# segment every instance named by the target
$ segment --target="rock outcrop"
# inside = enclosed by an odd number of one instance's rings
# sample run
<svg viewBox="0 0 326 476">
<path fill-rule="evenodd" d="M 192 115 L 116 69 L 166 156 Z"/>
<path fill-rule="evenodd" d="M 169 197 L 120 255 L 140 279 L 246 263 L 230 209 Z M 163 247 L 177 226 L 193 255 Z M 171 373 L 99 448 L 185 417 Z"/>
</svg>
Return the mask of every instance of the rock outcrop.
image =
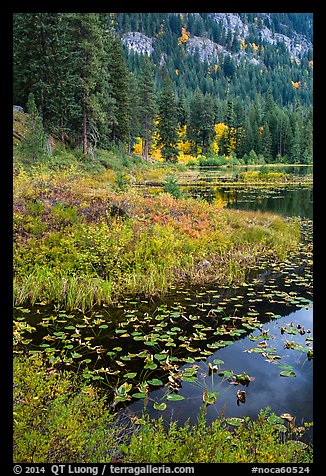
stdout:
<svg viewBox="0 0 326 476">
<path fill-rule="evenodd" d="M 129 52 L 131 51 L 135 52 L 139 54 L 147 54 L 149 57 L 153 51 L 153 39 L 139 32 L 129 32 L 122 35 L 122 41 L 127 47 Z"/>
<path fill-rule="evenodd" d="M 201 37 L 193 36 L 189 38 L 189 39 L 185 47 L 187 54 L 194 54 L 197 50 L 199 54 L 199 58 L 201 61 L 214 62 L 212 61 L 218 62 L 218 55 L 222 53 L 227 53 L 227 51 L 220 45 L 214 42 L 207 38 Z"/>
</svg>

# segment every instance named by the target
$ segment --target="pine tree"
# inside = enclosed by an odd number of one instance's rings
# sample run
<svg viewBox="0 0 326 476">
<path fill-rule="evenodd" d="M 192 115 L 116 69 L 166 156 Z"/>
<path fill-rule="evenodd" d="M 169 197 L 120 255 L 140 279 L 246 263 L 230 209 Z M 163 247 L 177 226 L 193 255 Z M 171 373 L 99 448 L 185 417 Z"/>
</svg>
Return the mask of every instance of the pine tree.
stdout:
<svg viewBox="0 0 326 476">
<path fill-rule="evenodd" d="M 161 146 L 161 153 L 166 161 L 177 162 L 179 151 L 177 145 L 179 139 L 178 132 L 177 104 L 172 84 L 170 78 L 166 75 L 161 93 L 158 100 L 158 123 L 159 143 Z"/>
<path fill-rule="evenodd" d="M 141 76 L 139 84 L 139 114 L 142 144 L 142 157 L 148 160 L 150 143 L 153 134 L 154 126 L 154 121 L 156 114 L 156 107 L 154 87 L 153 71 L 148 57 L 146 55 L 143 62 L 143 64 Z"/>
<path fill-rule="evenodd" d="M 177 103 L 177 114 L 178 122 L 181 127 L 185 126 L 188 122 L 189 110 L 188 104 L 185 97 L 185 93 L 182 91 L 179 95 L 179 97 Z"/>
<path fill-rule="evenodd" d="M 108 68 L 110 75 L 111 94 L 115 102 L 115 116 L 109 135 L 112 142 L 119 143 L 128 143 L 130 132 L 130 126 L 131 106 L 129 100 L 129 74 L 124 56 L 121 40 L 114 31 L 110 30 L 107 34 L 109 36 L 108 59 Z"/>
<path fill-rule="evenodd" d="M 205 94 L 203 104 L 203 108 L 201 116 L 201 138 L 202 152 L 205 156 L 209 147 L 213 141 L 215 137 L 215 130 L 214 125 L 215 127 L 213 104 L 212 98 L 209 94 Z"/>
<path fill-rule="evenodd" d="M 90 13 L 74 14 L 67 14 L 67 19 L 70 26 L 71 38 L 70 55 L 75 58 L 72 68 L 78 64 L 78 69 L 80 78 L 78 84 L 77 100 L 81 104 L 82 116 L 81 120 L 82 128 L 81 134 L 82 140 L 83 155 L 86 158 L 88 154 L 89 137 L 90 133 L 97 134 L 96 126 L 98 121 L 103 121 L 102 109 L 99 100 L 101 96 L 98 85 L 102 83 L 101 75 L 102 71 L 103 47 L 103 28 L 98 14 Z"/>
<path fill-rule="evenodd" d="M 202 125 L 202 115 L 204 98 L 203 95 L 199 89 L 197 89 L 192 100 L 190 104 L 190 109 L 189 120 L 187 128 L 187 137 L 191 144 L 191 153 L 197 156 L 199 153 L 199 147 L 201 146 L 202 140 L 200 134 L 201 129 Z"/>
<path fill-rule="evenodd" d="M 33 93 L 30 93 L 28 97 L 27 104 L 28 121 L 27 122 L 28 126 L 26 135 L 20 145 L 20 150 L 23 161 L 30 163 L 37 161 L 46 157 L 46 135 L 45 135 L 41 117 L 37 109 Z"/>
<path fill-rule="evenodd" d="M 130 153 L 133 146 L 135 142 L 136 137 L 140 135 L 140 115 L 139 92 L 139 87 L 136 76 L 132 73 L 130 73 L 129 76 L 128 90 L 128 94 L 130 106 L 129 123 L 129 127 L 128 152 Z"/>
<path fill-rule="evenodd" d="M 265 160 L 265 162 L 270 163 L 272 159 L 272 139 L 268 124 L 267 122 L 263 124 L 262 129 L 262 133 L 260 138 L 261 144 L 260 150 Z"/>
</svg>

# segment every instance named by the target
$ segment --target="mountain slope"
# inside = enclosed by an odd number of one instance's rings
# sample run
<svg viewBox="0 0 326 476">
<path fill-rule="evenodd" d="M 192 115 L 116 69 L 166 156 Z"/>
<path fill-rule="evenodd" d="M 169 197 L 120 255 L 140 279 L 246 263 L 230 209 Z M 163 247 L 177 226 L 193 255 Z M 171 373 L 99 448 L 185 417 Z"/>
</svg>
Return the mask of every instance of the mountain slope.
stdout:
<svg viewBox="0 0 326 476">
<path fill-rule="evenodd" d="M 140 62 L 139 56 L 149 55 L 154 66 L 158 83 L 160 83 L 161 69 L 166 69 L 174 82 L 177 90 L 184 89 L 188 90 L 187 95 L 198 87 L 204 93 L 208 92 L 222 99 L 226 97 L 226 92 L 236 96 L 248 95 L 253 100 L 257 94 L 266 94 L 267 90 L 271 91 L 274 99 L 282 106 L 297 101 L 309 106 L 312 102 L 312 49 L 312 14 L 224 13 L 119 13 L 111 15 L 112 22 L 123 40 L 131 70 L 138 71 Z M 240 82 L 247 85 L 245 89 L 241 87 Z"/>
</svg>

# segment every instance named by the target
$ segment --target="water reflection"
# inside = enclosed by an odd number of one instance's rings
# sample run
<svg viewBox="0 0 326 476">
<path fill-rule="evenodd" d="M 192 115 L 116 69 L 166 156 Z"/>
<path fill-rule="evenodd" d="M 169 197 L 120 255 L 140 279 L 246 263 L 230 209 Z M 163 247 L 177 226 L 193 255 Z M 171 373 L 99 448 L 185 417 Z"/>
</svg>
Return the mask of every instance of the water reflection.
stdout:
<svg viewBox="0 0 326 476">
<path fill-rule="evenodd" d="M 312 410 L 313 394 L 312 389 L 313 379 L 312 370 L 313 366 L 306 353 L 284 348 L 285 337 L 280 339 L 280 328 L 292 322 L 294 326 L 298 325 L 312 329 L 313 308 L 307 309 L 303 308 L 279 319 L 266 323 L 263 330 L 268 328 L 271 336 L 269 343 L 282 358 L 282 363 L 293 367 L 296 377 L 280 377 L 280 367 L 275 363 L 268 362 L 262 354 L 246 352 L 254 347 L 254 343 L 248 336 L 235 342 L 233 345 L 220 349 L 205 361 L 199 362 L 198 383 L 183 382 L 180 391 L 185 398 L 185 402 L 170 402 L 164 412 L 158 412 L 153 409 L 153 402 L 161 399 L 166 391 L 165 387 L 152 392 L 146 409 L 152 417 L 156 418 L 162 415 L 166 423 L 176 418 L 182 425 L 187 419 L 192 424 L 196 423 L 199 410 L 203 403 L 202 396 L 205 387 L 210 391 L 218 391 L 221 395 L 214 404 L 207 407 L 207 421 L 212 422 L 221 411 L 226 417 L 241 417 L 248 416 L 255 418 L 262 408 L 270 407 L 275 414 L 289 413 L 295 417 L 298 426 L 313 419 Z M 248 386 L 238 385 L 233 386 L 225 379 L 216 374 L 208 375 L 208 362 L 212 363 L 217 358 L 225 362 L 221 367 L 229 369 L 238 374 L 245 372 L 255 378 Z M 131 404 L 125 412 L 141 415 L 143 408 L 143 403 L 138 401 Z M 246 400 L 244 404 L 237 405 L 237 390 L 246 390 Z M 305 336 L 298 334 L 294 337 L 296 342 L 305 345 Z M 251 337 L 257 336 L 261 331 L 255 331 Z"/>
<path fill-rule="evenodd" d="M 238 190 L 223 188 L 215 192 L 215 196 L 220 198 L 226 202 L 228 208 L 234 208 L 244 210 L 270 212 L 286 216 L 296 216 L 313 219 L 313 209 L 312 200 L 313 198 L 312 189 L 300 187 L 294 187 L 290 189 L 274 189 L 265 191 L 259 190 Z"/>
</svg>

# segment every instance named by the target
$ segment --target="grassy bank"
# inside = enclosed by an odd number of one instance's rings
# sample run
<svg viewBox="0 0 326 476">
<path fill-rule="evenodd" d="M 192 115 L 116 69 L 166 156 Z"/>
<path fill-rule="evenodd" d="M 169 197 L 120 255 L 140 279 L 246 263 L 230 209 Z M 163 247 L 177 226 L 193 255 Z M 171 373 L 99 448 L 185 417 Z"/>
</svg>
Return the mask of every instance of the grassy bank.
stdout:
<svg viewBox="0 0 326 476">
<path fill-rule="evenodd" d="M 21 356 L 14 359 L 14 439 L 13 462 L 18 463 L 60 463 L 69 461 L 70 463 L 131 462 L 173 462 L 177 463 L 212 462 L 220 462 L 307 463 L 312 461 L 312 448 L 298 440 L 306 428 L 293 425 L 268 410 L 262 411 L 256 420 L 252 420 L 247 417 L 243 419 L 228 419 L 221 414 L 210 426 L 205 422 L 205 405 L 195 425 L 191 426 L 187 423 L 181 426 L 174 422 L 165 427 L 162 420 L 151 420 L 146 414 L 132 422 L 119 422 L 109 411 L 102 396 L 92 387 L 78 384 L 77 379 L 67 372 L 62 373 L 46 365 L 38 358 Z"/>
<path fill-rule="evenodd" d="M 284 258 L 289 251 L 296 248 L 299 238 L 299 225 L 267 213 L 247 212 L 223 209 L 223 203 L 216 201 L 212 204 L 191 198 L 175 198 L 166 192 L 150 198 L 133 189 L 131 185 L 117 183 L 117 175 L 110 169 L 106 174 L 81 171 L 77 166 L 70 165 L 54 172 L 51 167 L 45 166 L 29 169 L 19 168 L 15 170 L 14 187 L 14 304 L 42 302 L 59 304 L 68 309 L 79 308 L 86 309 L 95 304 L 109 303 L 128 294 L 141 294 L 152 296 L 166 292 L 173 283 L 202 283 L 214 281 L 227 283 L 244 281 L 247 270 L 264 257 L 275 260 Z"/>
</svg>

